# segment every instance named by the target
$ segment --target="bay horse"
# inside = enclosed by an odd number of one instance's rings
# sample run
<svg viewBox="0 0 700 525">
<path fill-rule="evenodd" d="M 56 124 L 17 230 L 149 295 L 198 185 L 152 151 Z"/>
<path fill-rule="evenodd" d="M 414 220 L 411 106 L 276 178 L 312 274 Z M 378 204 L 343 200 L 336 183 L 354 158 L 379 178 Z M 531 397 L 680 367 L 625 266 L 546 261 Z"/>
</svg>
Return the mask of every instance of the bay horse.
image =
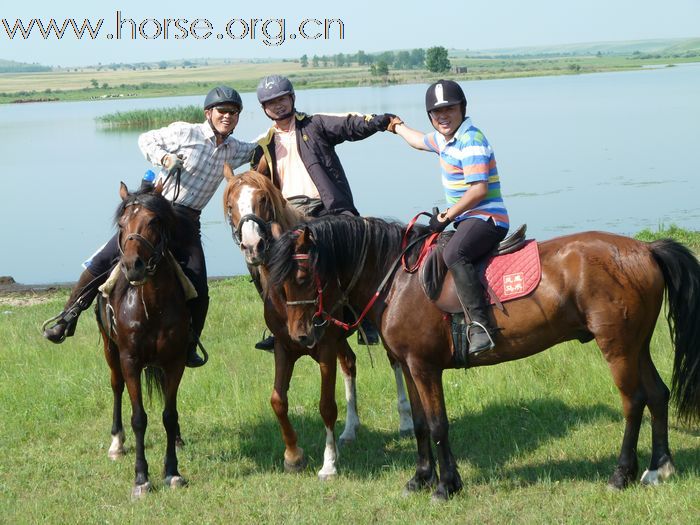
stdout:
<svg viewBox="0 0 700 525">
<path fill-rule="evenodd" d="M 162 419 L 167 435 L 164 475 L 165 485 L 174 488 L 184 486 L 187 482 L 179 474 L 176 445 L 181 445 L 177 406 L 177 392 L 184 371 L 190 331 L 190 315 L 186 305 L 186 298 L 178 274 L 180 270 L 168 247 L 175 244 L 175 237 L 186 242 L 195 231 L 186 215 L 177 213 L 171 203 L 161 195 L 162 187 L 160 183 L 153 189 L 129 193 L 125 184 L 121 183 L 119 194 L 122 200 L 115 214 L 115 222 L 119 231 L 120 258 L 117 270 L 109 281 L 114 281 L 107 297 L 99 296 L 96 308 L 97 319 L 104 345 L 105 356 L 111 370 L 111 383 L 114 401 L 113 408 L 112 442 L 108 453 L 111 460 L 124 456 L 124 434 L 121 403 L 125 383 L 132 406 L 131 424 L 135 437 L 135 479 L 131 497 L 140 498 L 152 489 L 144 447 L 147 418 L 143 403 L 141 373 L 144 369 L 149 395 L 154 387 L 164 400 Z"/>
<path fill-rule="evenodd" d="M 285 304 L 283 298 L 268 287 L 267 254 L 273 240 L 273 235 L 279 235 L 305 219 L 303 215 L 284 198 L 281 192 L 269 178 L 255 171 L 235 175 L 227 165 L 223 171 L 228 183 L 224 192 L 224 212 L 231 227 L 234 240 L 239 246 L 264 302 L 265 323 L 275 336 L 275 376 L 271 404 L 279 423 L 285 445 L 284 464 L 286 471 L 298 471 L 306 465 L 303 450 L 297 446 L 297 436 L 288 416 L 288 391 L 296 360 L 307 354 L 319 363 L 321 375 L 321 398 L 319 409 L 326 428 L 326 441 L 323 467 L 317 475 L 324 480 L 337 474 L 337 454 L 334 429 L 337 413 L 335 397 L 336 359 L 340 364 L 344 379 L 347 414 L 344 429 L 339 438 L 339 444 L 346 444 L 355 440 L 360 421 L 357 409 L 356 392 L 356 357 L 346 340 L 348 335 L 344 330 L 332 329 L 311 347 L 300 344 L 290 339 L 286 329 Z M 412 435 L 413 429 L 409 403 L 404 389 L 401 369 L 398 365 L 392 364 L 396 381 L 401 436 Z"/>
<path fill-rule="evenodd" d="M 468 366 L 484 366 L 527 357 L 567 340 L 596 341 L 608 365 L 622 400 L 625 428 L 620 455 L 608 483 L 611 488 L 622 489 L 635 480 L 638 473 L 637 443 L 645 405 L 651 413 L 652 449 L 650 464 L 641 481 L 654 484 L 675 472 L 668 443 L 668 408 L 670 393 L 652 362 L 649 345 L 666 292 L 668 299 L 668 320 L 674 346 L 673 395 L 680 419 L 691 423 L 700 419 L 700 265 L 694 255 L 680 243 L 667 239 L 647 243 L 610 233 L 586 232 L 554 238 L 539 244 L 542 274 L 540 285 L 530 295 L 504 303 L 504 311 L 491 309 L 492 322 L 498 327 L 494 349 L 471 359 Z M 291 338 L 304 345 L 314 344 L 329 324 L 328 308 L 342 295 L 342 286 L 359 274 L 359 283 L 350 294 L 349 302 L 361 310 L 376 293 L 379 298 L 368 311 L 369 318 L 378 325 L 386 346 L 402 366 L 411 403 L 418 453 L 416 472 L 406 486 L 407 492 L 434 487 L 433 499 L 446 499 L 463 487 L 450 446 L 442 379 L 443 370 L 455 366 L 449 320 L 424 294 L 417 275 L 396 270 L 406 226 L 375 219 L 329 217 L 310 222 L 282 235 L 272 248 L 268 264 L 271 282 L 287 300 L 287 327 Z M 429 439 L 436 444 L 439 469 L 439 479 Z M 368 255 L 363 265 L 357 257 L 365 246 Z M 419 227 L 408 236 L 412 239 L 427 230 Z"/>
</svg>

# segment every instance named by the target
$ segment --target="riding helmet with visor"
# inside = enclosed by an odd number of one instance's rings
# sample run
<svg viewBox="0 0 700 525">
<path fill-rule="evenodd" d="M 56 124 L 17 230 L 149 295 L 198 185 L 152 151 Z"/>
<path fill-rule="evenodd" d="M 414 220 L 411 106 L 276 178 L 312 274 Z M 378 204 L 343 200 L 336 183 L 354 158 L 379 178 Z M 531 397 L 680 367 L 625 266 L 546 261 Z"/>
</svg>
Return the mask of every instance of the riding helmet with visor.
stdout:
<svg viewBox="0 0 700 525">
<path fill-rule="evenodd" d="M 238 92 L 232 88 L 225 86 L 219 86 L 212 89 L 206 96 L 204 103 L 204 109 L 207 110 L 217 106 L 222 106 L 228 104 L 237 106 L 242 111 L 242 100 Z"/>
<path fill-rule="evenodd" d="M 290 80 L 284 76 L 276 75 L 271 75 L 263 78 L 258 85 L 256 92 L 258 100 L 261 104 L 287 94 L 294 96 L 294 89 Z"/>
</svg>

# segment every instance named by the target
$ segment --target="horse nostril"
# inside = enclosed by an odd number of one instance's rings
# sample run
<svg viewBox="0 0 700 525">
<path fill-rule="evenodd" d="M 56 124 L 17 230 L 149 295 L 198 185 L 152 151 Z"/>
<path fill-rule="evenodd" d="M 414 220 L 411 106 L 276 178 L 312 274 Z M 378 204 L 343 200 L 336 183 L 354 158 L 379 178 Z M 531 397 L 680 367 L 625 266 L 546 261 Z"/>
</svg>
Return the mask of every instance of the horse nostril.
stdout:
<svg viewBox="0 0 700 525">
<path fill-rule="evenodd" d="M 248 247 L 245 243 L 241 243 L 240 246 L 241 249 L 245 251 L 249 248 Z"/>
</svg>

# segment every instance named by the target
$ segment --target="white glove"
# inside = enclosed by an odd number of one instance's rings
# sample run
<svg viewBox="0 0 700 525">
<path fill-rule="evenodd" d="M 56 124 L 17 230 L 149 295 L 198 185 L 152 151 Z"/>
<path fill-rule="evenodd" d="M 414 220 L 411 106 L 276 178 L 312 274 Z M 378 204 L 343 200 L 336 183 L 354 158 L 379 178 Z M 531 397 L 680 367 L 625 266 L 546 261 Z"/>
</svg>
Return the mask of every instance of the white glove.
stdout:
<svg viewBox="0 0 700 525">
<path fill-rule="evenodd" d="M 175 154 L 165 154 L 161 160 L 163 167 L 170 172 L 183 168 L 183 159 Z"/>
</svg>

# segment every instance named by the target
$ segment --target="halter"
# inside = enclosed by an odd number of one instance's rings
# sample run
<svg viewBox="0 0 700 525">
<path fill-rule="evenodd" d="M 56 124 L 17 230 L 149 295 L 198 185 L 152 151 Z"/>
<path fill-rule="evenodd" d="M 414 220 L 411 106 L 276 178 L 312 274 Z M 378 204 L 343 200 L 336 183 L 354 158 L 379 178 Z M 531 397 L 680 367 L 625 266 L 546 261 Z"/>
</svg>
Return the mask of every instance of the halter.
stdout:
<svg viewBox="0 0 700 525">
<path fill-rule="evenodd" d="M 151 255 L 146 264 L 146 274 L 152 276 L 155 272 L 159 263 L 163 258 L 165 254 L 166 244 L 166 237 L 162 230 L 160 232 L 160 241 L 157 246 L 155 246 L 143 236 L 137 233 L 129 233 L 122 243 L 122 231 L 120 228 L 118 239 L 119 251 L 122 256 L 124 256 L 123 245 L 132 240 L 138 241 L 146 246 L 151 251 Z M 129 207 L 140 203 L 137 199 L 125 206 L 125 209 Z"/>
</svg>

